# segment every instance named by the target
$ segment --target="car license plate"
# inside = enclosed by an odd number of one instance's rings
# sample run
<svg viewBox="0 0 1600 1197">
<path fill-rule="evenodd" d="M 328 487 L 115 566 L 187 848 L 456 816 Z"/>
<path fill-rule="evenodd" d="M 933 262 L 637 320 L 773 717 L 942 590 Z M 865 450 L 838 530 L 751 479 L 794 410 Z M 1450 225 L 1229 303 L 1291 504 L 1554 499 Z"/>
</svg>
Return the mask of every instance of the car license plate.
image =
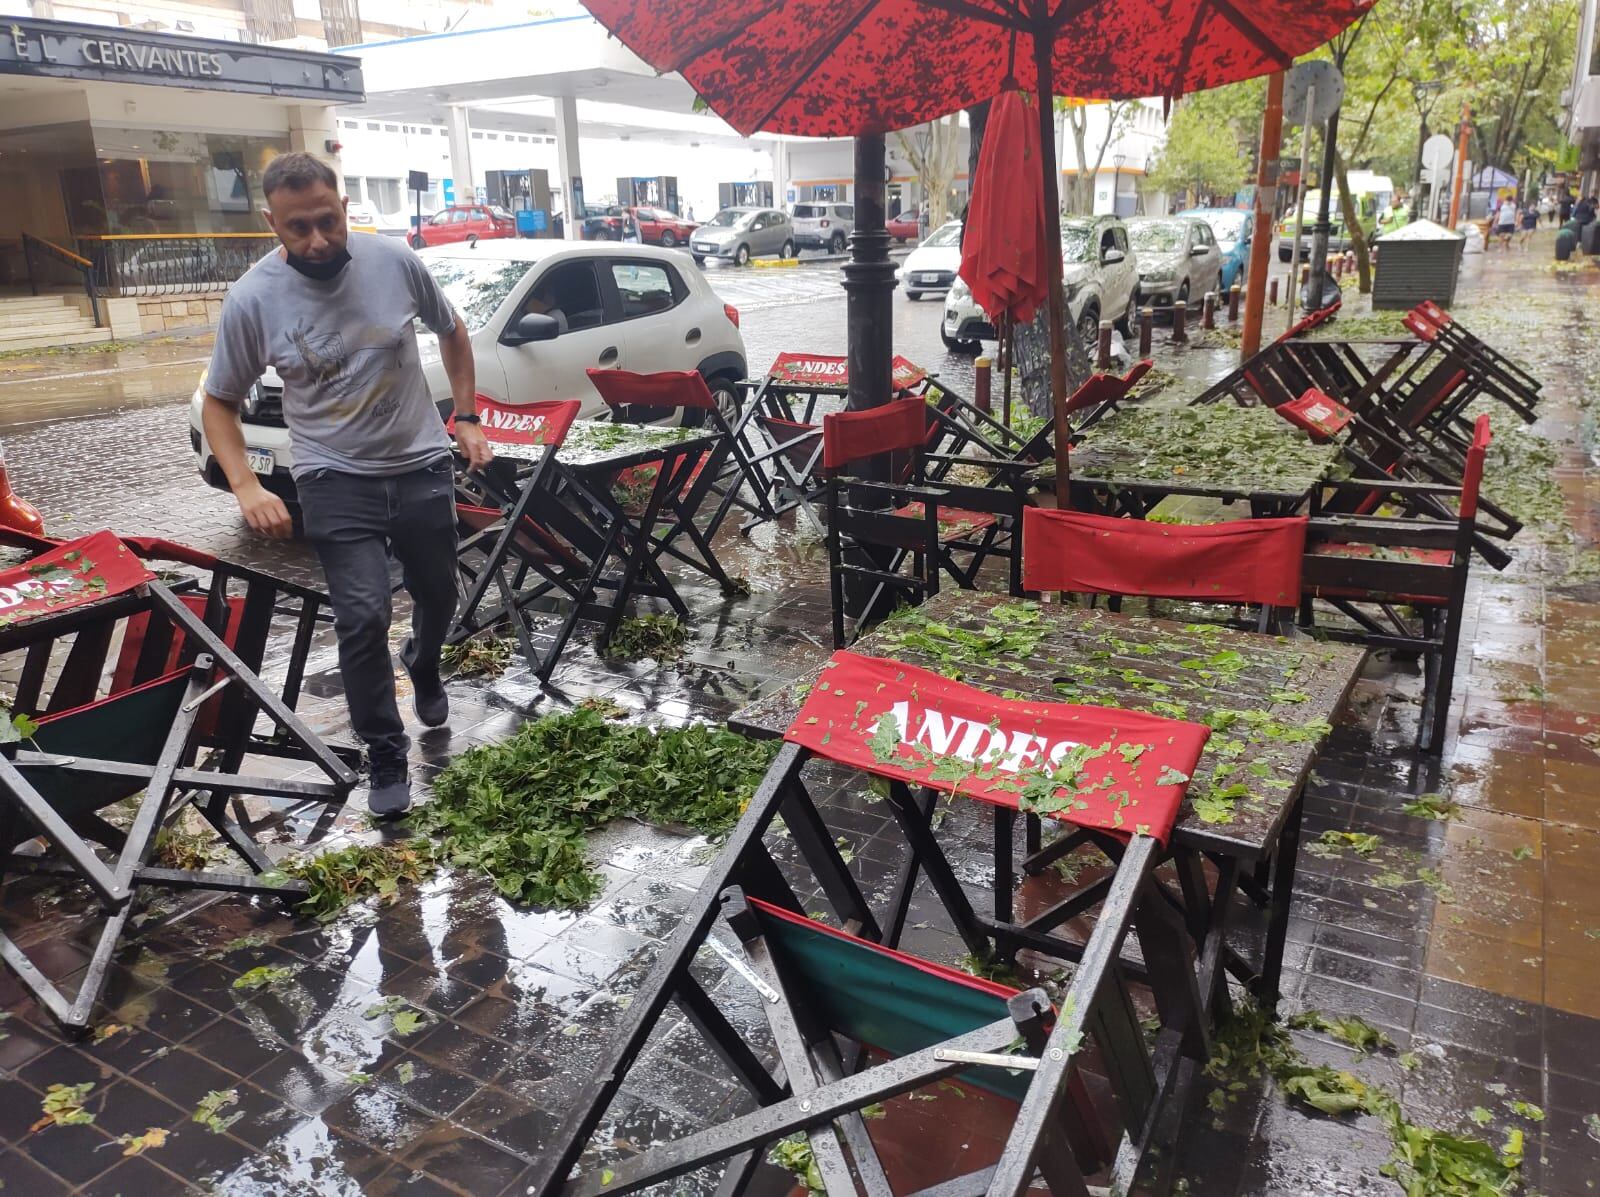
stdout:
<svg viewBox="0 0 1600 1197">
<path fill-rule="evenodd" d="M 715 247 L 711 245 L 701 244 L 696 244 L 692 247 L 694 252 L 705 253 L 707 254 L 715 252 Z"/>
<path fill-rule="evenodd" d="M 936 283 L 938 280 L 938 275 L 934 273 L 921 273 L 917 275 L 917 281 L 926 284 Z"/>
<path fill-rule="evenodd" d="M 275 465 L 275 456 L 274 451 L 254 448 L 246 448 L 246 455 L 247 463 L 252 472 L 262 475 L 272 475 Z"/>
</svg>

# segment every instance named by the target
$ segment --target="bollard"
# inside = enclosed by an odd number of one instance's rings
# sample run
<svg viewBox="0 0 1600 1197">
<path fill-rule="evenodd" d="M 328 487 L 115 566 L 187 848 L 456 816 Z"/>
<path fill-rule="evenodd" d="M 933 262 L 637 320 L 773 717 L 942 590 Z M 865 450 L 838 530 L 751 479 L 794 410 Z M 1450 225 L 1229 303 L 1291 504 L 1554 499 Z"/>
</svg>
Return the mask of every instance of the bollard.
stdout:
<svg viewBox="0 0 1600 1197">
<path fill-rule="evenodd" d="M 991 360 L 986 356 L 979 356 L 975 363 L 975 390 L 974 399 L 977 409 L 987 414 L 992 413 L 992 397 Z"/>
<path fill-rule="evenodd" d="M 1278 303 L 1278 279 L 1272 278 L 1269 284 L 1269 306 L 1276 307 Z"/>
<path fill-rule="evenodd" d="M 1202 319 L 1202 330 L 1210 330 L 1215 328 L 1215 308 L 1216 296 L 1214 292 L 1209 291 L 1203 296 Z"/>
<path fill-rule="evenodd" d="M 1096 363 L 1096 370 L 1104 371 L 1110 367 L 1111 359 L 1112 322 L 1103 320 L 1099 322 Z"/>
<path fill-rule="evenodd" d="M 1237 322 L 1239 315 L 1239 306 L 1241 294 L 1241 286 L 1236 283 L 1230 288 L 1228 298 L 1228 320 L 1230 324 Z"/>
<path fill-rule="evenodd" d="M 1301 266 L 1300 282 L 1300 286 L 1302 290 L 1309 286 L 1310 276 L 1310 269 L 1309 264 Z"/>
<path fill-rule="evenodd" d="M 1138 352 L 1141 359 L 1148 359 L 1151 355 L 1152 331 L 1154 315 L 1154 310 L 1150 307 L 1142 307 L 1140 311 L 1139 326 Z"/>
<path fill-rule="evenodd" d="M 1336 282 L 1342 279 L 1344 270 L 1344 262 L 1342 257 L 1335 257 L 1330 259 L 1328 272 Z"/>
<path fill-rule="evenodd" d="M 1176 300 L 1171 309 L 1172 328 L 1171 343 L 1180 344 L 1187 342 L 1186 319 L 1187 302 L 1183 300 Z"/>
</svg>

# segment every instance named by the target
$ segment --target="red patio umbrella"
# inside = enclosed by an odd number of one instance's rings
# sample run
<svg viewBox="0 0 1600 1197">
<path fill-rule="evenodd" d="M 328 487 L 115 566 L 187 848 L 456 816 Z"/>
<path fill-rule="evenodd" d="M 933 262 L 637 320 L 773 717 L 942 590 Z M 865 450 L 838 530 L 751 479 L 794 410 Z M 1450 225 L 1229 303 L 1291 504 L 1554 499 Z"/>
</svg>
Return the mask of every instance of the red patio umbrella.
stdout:
<svg viewBox="0 0 1600 1197">
<path fill-rule="evenodd" d="M 960 275 L 972 292 L 973 298 L 997 326 L 1004 316 L 1026 323 L 1048 298 L 1043 243 L 1048 225 L 1044 204 L 1039 131 L 1034 98 L 1011 91 L 997 97 L 990 110 L 963 230 Z"/>
<path fill-rule="evenodd" d="M 1184 94 L 1284 69 L 1364 15 L 1373 0 L 1176 0 L 583 0 L 590 12 L 641 58 L 662 72 L 679 71 L 716 113 L 745 135 L 763 131 L 813 136 L 878 135 L 926 122 L 1016 88 L 1019 77 L 1034 84 L 1036 95 L 1107 99 Z M 1058 423 L 1057 454 L 1064 454 L 1061 407 L 1065 399 L 1065 337 L 1059 237 L 1047 237 L 1044 244 L 1051 323 L 1052 389 Z M 1045 211 L 1059 211 L 1051 104 L 1038 104 Z M 1065 486 L 1065 468 L 1058 468 L 1058 489 Z"/>
</svg>

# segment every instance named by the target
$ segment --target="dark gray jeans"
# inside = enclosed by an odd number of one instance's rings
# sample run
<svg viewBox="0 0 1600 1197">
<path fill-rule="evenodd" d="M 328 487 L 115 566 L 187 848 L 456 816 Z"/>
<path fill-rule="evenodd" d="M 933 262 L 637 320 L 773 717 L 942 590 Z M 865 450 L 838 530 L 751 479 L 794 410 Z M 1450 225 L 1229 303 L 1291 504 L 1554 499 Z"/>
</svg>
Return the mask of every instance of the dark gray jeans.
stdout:
<svg viewBox="0 0 1600 1197">
<path fill-rule="evenodd" d="M 410 745 L 397 707 L 388 635 L 392 617 L 390 557 L 400 560 L 403 582 L 413 601 L 412 634 L 417 650 L 418 671 L 436 665 L 457 605 L 455 515 L 451 458 L 447 458 L 407 474 L 385 477 L 317 470 L 297 481 L 306 532 L 322 563 L 333 608 L 341 674 L 352 724 L 372 763 L 402 763 Z"/>
</svg>

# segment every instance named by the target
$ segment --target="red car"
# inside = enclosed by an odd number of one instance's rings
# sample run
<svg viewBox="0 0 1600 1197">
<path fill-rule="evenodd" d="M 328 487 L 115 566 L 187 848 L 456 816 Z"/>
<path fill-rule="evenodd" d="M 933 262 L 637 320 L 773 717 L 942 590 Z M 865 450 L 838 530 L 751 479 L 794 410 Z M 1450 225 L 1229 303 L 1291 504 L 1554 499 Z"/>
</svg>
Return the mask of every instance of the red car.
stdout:
<svg viewBox="0 0 1600 1197">
<path fill-rule="evenodd" d="M 667 210 L 647 207 L 634 207 L 626 210 L 634 219 L 640 240 L 645 244 L 660 245 L 668 248 L 688 243 L 691 234 L 699 226 L 698 222 L 689 221 Z"/>
<path fill-rule="evenodd" d="M 890 237 L 901 243 L 921 240 L 921 231 L 917 213 L 913 211 L 887 219 L 885 227 Z"/>
<path fill-rule="evenodd" d="M 515 217 L 500 207 L 473 204 L 469 205 L 454 205 L 441 210 L 423 224 L 411 237 L 412 248 L 468 241 L 475 238 L 480 240 L 516 237 Z"/>
</svg>

